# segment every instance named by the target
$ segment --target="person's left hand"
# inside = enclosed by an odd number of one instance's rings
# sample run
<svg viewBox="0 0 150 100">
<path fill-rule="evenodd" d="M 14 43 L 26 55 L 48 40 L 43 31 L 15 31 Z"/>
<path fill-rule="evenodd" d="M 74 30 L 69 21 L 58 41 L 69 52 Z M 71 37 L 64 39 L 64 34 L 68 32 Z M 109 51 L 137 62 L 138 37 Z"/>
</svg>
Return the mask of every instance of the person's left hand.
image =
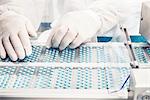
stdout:
<svg viewBox="0 0 150 100">
<path fill-rule="evenodd" d="M 50 47 L 59 48 L 61 50 L 65 49 L 66 47 L 75 48 L 79 46 L 87 41 L 88 41 L 95 36 L 99 29 L 101 25 L 99 18 L 96 14 L 91 11 L 74 11 L 76 12 L 71 12 L 66 14 L 61 18 L 59 19 L 52 29 L 52 32 L 51 30 L 50 35 L 47 41 L 47 46 Z"/>
</svg>

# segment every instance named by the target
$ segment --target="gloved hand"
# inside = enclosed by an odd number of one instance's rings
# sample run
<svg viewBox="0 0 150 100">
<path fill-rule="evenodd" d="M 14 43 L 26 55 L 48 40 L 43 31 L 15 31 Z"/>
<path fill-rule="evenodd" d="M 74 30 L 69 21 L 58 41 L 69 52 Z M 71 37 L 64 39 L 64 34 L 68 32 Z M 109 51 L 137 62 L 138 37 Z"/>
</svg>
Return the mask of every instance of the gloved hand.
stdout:
<svg viewBox="0 0 150 100">
<path fill-rule="evenodd" d="M 11 11 L 8 11 L 0 15 L 0 57 L 4 59 L 6 56 L 7 55 L 12 59 L 10 60 L 15 61 L 19 58 L 20 59 L 24 59 L 24 57 L 30 55 L 32 51 L 31 45 L 30 42 L 29 36 L 35 36 L 37 35 L 34 28 L 30 22 L 27 18 L 21 15 L 17 14 L 16 13 Z"/>
<path fill-rule="evenodd" d="M 62 50 L 69 46 L 71 48 L 75 48 L 79 46 L 83 43 L 87 41 L 91 40 L 92 37 L 96 35 L 96 34 L 100 28 L 101 24 L 99 18 L 94 12 L 90 11 L 73 11 L 75 12 L 70 12 L 66 14 L 61 18 L 57 21 L 56 21 L 52 27 L 52 32 L 51 30 L 50 35 L 48 39 L 47 44 L 48 47 L 52 47 L 59 48 L 61 50 Z"/>
</svg>

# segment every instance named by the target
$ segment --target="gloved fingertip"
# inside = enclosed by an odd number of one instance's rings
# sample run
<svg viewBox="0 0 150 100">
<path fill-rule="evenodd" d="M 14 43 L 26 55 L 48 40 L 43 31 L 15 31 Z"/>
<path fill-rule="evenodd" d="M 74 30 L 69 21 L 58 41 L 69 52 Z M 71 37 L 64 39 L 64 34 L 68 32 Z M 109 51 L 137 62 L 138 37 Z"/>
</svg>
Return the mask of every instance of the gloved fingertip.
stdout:
<svg viewBox="0 0 150 100">
<path fill-rule="evenodd" d="M 36 32 L 32 32 L 34 33 L 30 34 L 30 36 L 36 38 L 37 37 L 37 33 Z"/>
<path fill-rule="evenodd" d="M 60 52 L 61 51 L 65 49 L 65 47 L 61 46 L 59 48 Z"/>
<path fill-rule="evenodd" d="M 74 49 L 80 46 L 82 44 L 80 43 L 73 43 L 68 46 L 73 49 Z"/>
<path fill-rule="evenodd" d="M 53 45 L 51 45 L 55 48 L 58 48 L 59 45 L 57 43 L 53 43 Z"/>
<path fill-rule="evenodd" d="M 64 49 L 60 47 L 59 46 L 59 50 L 62 51 Z"/>
<path fill-rule="evenodd" d="M 30 56 L 32 54 L 32 50 L 31 50 L 27 52 L 26 51 L 26 56 Z"/>
<path fill-rule="evenodd" d="M 25 55 L 21 55 L 19 58 L 20 60 L 21 58 L 21 60 L 25 58 Z"/>
<path fill-rule="evenodd" d="M 3 59 L 7 58 L 6 57 L 6 52 L 2 51 L 0 53 L 0 57 Z"/>
<path fill-rule="evenodd" d="M 15 56 L 10 56 L 10 59 L 13 61 L 17 61 L 18 58 Z"/>
<path fill-rule="evenodd" d="M 37 37 L 37 33 L 35 31 L 34 36 L 35 37 Z"/>
<path fill-rule="evenodd" d="M 29 54 L 28 52 L 26 56 L 30 56 L 32 53 L 33 52 L 29 52 Z"/>
<path fill-rule="evenodd" d="M 52 46 L 47 42 L 45 46 L 47 47 L 45 48 L 50 48 Z"/>
<path fill-rule="evenodd" d="M 1 58 L 4 59 L 6 58 L 6 55 L 0 55 Z"/>
<path fill-rule="evenodd" d="M 48 45 L 46 45 L 46 48 L 50 48 L 50 46 Z"/>
<path fill-rule="evenodd" d="M 76 47 L 73 45 L 69 45 L 69 48 L 74 49 Z"/>
</svg>

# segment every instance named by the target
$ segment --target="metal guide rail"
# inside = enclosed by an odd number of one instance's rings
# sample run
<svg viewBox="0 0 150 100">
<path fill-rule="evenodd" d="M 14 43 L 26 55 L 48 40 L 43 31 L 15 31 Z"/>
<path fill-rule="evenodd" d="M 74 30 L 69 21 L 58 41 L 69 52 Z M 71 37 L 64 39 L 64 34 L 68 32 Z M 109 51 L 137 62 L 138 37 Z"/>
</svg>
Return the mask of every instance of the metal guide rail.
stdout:
<svg viewBox="0 0 150 100">
<path fill-rule="evenodd" d="M 127 41 L 126 44 L 129 51 L 129 55 L 131 55 L 130 58 L 131 58 L 131 62 L 132 68 L 140 68 L 138 67 L 145 68 L 150 68 L 150 46 L 145 40 L 145 43 L 140 42 L 142 43 L 134 43 L 131 41 L 131 37 L 126 28 L 123 29 L 126 36 Z"/>
</svg>

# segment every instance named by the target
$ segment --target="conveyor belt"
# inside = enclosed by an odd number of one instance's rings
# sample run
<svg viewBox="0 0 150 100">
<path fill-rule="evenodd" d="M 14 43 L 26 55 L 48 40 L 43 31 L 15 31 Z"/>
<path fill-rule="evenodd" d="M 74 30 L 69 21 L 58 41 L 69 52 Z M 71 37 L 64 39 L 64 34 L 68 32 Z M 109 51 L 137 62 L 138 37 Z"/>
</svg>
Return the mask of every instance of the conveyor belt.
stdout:
<svg viewBox="0 0 150 100">
<path fill-rule="evenodd" d="M 0 89 L 19 88 L 39 88 L 58 89 L 113 89 L 113 90 L 121 88 L 121 86 L 130 73 L 129 69 L 125 67 L 121 66 L 123 67 L 120 66 L 120 68 L 106 68 L 100 67 L 94 68 L 84 67 L 86 68 L 78 67 L 79 68 L 67 67 L 64 68 L 60 67 L 15 67 L 0 67 Z M 127 82 L 127 85 L 124 87 L 127 88 L 128 84 Z"/>
<path fill-rule="evenodd" d="M 82 62 L 89 63 L 101 63 L 101 62 L 105 63 L 109 62 L 116 63 L 130 63 L 130 59 L 127 48 L 125 46 L 123 43 L 117 45 L 113 44 L 106 44 L 92 43 L 89 45 L 84 45 L 76 49 L 72 49 L 66 48 L 65 50 L 61 51 L 57 50 L 59 49 L 52 48 L 48 49 L 43 46 L 37 45 L 33 45 L 32 48 L 32 54 L 28 57 L 27 57 L 23 60 L 18 60 L 18 62 L 61 62 L 61 63 L 65 62 L 69 63 L 73 62 L 78 63 L 84 63 Z M 8 58 L 4 60 L 1 59 L 0 61 L 6 62 L 10 62 L 12 61 Z"/>
<path fill-rule="evenodd" d="M 125 85 L 122 90 L 120 90 L 125 81 L 130 74 L 130 68 L 129 64 L 131 61 L 126 46 L 122 43 L 110 43 L 106 44 L 100 43 L 102 44 L 96 43 L 89 43 L 80 47 L 76 49 L 71 49 L 67 48 L 61 52 L 57 49 L 53 48 L 47 49 L 42 45 L 38 45 L 34 44 L 32 47 L 33 53 L 29 56 L 22 60 L 18 60 L 17 62 L 13 62 L 8 58 L 1 60 L 0 67 L 0 96 L 5 97 L 29 97 L 38 98 L 38 96 L 41 98 L 61 98 L 60 94 L 65 98 L 94 98 L 109 98 L 113 98 L 118 99 L 118 93 L 122 95 L 119 91 L 124 91 L 125 93 L 122 98 L 127 98 L 127 89 L 129 85 L 129 80 Z M 82 92 L 87 95 L 88 92 L 88 97 L 81 94 Z M 52 95 L 46 95 L 48 91 Z M 95 93 L 96 94 L 90 94 Z M 42 90 L 42 95 L 41 93 Z M 77 93 L 75 94 L 72 93 Z"/>
</svg>

